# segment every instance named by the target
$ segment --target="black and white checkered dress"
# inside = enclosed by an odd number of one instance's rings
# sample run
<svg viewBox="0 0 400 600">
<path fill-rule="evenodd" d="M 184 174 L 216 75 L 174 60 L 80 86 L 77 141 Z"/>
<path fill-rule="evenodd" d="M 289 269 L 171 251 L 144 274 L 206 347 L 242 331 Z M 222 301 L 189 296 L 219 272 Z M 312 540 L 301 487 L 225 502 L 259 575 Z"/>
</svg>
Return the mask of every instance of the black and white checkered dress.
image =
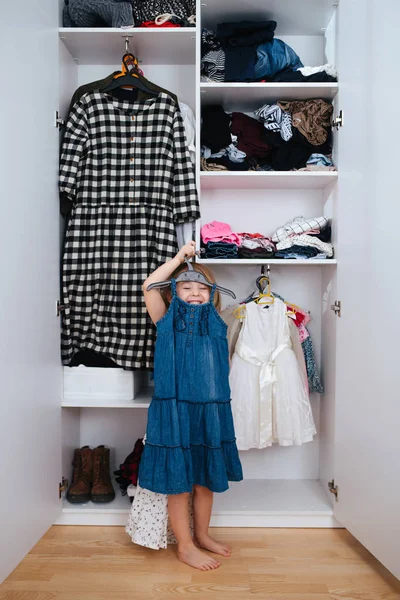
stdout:
<svg viewBox="0 0 400 600">
<path fill-rule="evenodd" d="M 149 274 L 162 263 L 174 256 L 177 250 L 175 224 L 197 219 L 200 215 L 193 170 L 187 146 L 184 127 L 179 108 L 171 97 L 161 92 L 156 98 L 134 102 L 117 99 L 101 92 L 91 92 L 84 95 L 74 106 L 69 116 L 62 148 L 60 171 L 60 189 L 74 201 L 66 236 L 62 269 L 62 298 L 65 308 L 62 329 L 62 358 L 64 364 L 69 364 L 74 354 L 82 349 L 90 349 L 107 356 L 126 369 L 153 368 L 153 352 L 155 329 L 146 312 L 141 285 Z"/>
</svg>

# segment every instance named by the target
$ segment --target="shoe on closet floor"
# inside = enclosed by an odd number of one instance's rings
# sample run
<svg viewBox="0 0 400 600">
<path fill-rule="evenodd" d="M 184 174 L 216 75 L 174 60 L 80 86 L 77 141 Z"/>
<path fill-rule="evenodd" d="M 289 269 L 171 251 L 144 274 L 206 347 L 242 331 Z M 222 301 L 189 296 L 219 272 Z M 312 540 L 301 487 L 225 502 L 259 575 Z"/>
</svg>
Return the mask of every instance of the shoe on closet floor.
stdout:
<svg viewBox="0 0 400 600">
<path fill-rule="evenodd" d="M 89 502 L 91 498 L 90 493 L 91 493 L 92 475 L 93 470 L 92 459 L 92 450 L 88 446 L 84 446 L 81 448 L 75 449 L 73 463 L 73 471 L 72 482 L 67 492 L 67 500 L 71 503 L 84 503 Z"/>
<path fill-rule="evenodd" d="M 101 445 L 93 450 L 93 479 L 91 495 L 91 500 L 94 502 L 109 502 L 115 499 L 115 493 L 111 479 L 110 472 L 110 450 Z"/>
</svg>

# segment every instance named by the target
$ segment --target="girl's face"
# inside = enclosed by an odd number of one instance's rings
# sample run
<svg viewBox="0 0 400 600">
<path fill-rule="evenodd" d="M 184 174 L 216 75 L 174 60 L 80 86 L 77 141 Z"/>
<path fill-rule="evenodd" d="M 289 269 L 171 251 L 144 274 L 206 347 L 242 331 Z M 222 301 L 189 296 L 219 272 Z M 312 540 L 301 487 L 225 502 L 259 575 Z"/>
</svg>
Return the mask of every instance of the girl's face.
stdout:
<svg viewBox="0 0 400 600">
<path fill-rule="evenodd" d="M 209 286 L 201 283 L 195 282 L 179 282 L 177 285 L 177 296 L 187 303 L 199 305 L 205 303 L 207 303 L 210 299 L 210 290 Z"/>
</svg>

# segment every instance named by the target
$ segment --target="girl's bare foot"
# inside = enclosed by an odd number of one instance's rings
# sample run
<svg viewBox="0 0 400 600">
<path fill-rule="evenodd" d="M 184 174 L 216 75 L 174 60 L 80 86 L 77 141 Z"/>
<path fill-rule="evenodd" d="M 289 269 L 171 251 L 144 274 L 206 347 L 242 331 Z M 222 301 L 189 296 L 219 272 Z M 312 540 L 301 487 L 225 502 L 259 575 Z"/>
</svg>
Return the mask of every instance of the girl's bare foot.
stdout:
<svg viewBox="0 0 400 600">
<path fill-rule="evenodd" d="M 179 560 L 193 567 L 204 571 L 217 569 L 220 565 L 220 562 L 214 559 L 203 552 L 193 544 L 188 546 L 178 547 L 178 551 L 177 553 Z"/>
<path fill-rule="evenodd" d="M 218 542 L 211 537 L 207 534 L 200 536 L 196 536 L 194 539 L 195 543 L 200 547 L 228 558 L 231 554 L 231 549 L 227 546 Z"/>
</svg>

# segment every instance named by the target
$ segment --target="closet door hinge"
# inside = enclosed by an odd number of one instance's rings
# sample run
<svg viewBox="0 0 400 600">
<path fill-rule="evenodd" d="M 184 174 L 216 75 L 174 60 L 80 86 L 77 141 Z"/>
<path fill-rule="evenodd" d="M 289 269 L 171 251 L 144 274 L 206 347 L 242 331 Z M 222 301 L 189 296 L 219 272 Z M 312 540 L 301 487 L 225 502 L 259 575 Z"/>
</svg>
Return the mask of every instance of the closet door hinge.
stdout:
<svg viewBox="0 0 400 600">
<path fill-rule="evenodd" d="M 60 128 L 64 126 L 65 126 L 65 120 L 64 120 L 61 118 L 60 118 L 58 110 L 56 111 L 55 112 L 55 126 L 56 128 Z"/>
<path fill-rule="evenodd" d="M 58 318 L 65 309 L 65 305 L 61 304 L 60 300 L 57 300 L 56 305 L 56 314 Z"/>
<path fill-rule="evenodd" d="M 69 484 L 68 480 L 63 477 L 62 478 L 62 482 L 59 483 L 59 499 L 61 499 L 62 493 L 66 491 L 68 488 Z"/>
<path fill-rule="evenodd" d="M 331 310 L 333 310 L 336 315 L 336 316 L 341 317 L 341 301 L 335 301 L 333 305 L 331 305 Z"/>
<path fill-rule="evenodd" d="M 336 128 L 338 130 L 340 126 L 341 128 L 343 125 L 343 119 L 344 119 L 342 110 L 340 110 L 338 115 L 333 119 L 332 126 Z"/>
<path fill-rule="evenodd" d="M 338 487 L 337 485 L 335 486 L 334 478 L 332 481 L 328 482 L 328 487 L 330 492 L 335 495 L 335 498 L 337 502 L 338 500 Z"/>
</svg>

